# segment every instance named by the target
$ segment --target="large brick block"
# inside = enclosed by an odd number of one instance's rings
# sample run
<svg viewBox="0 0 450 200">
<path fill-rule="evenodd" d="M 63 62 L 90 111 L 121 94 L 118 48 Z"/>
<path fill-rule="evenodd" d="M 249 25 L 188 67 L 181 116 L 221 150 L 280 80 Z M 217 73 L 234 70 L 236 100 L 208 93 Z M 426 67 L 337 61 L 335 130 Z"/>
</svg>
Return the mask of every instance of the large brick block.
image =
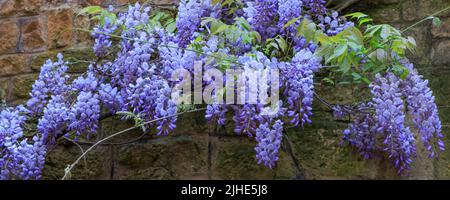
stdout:
<svg viewBox="0 0 450 200">
<path fill-rule="evenodd" d="M 48 40 L 50 48 L 55 48 L 64 47 L 72 45 L 73 41 L 73 21 L 74 13 L 71 8 L 58 8 L 60 9 L 52 10 L 48 11 L 47 15 L 48 21 Z"/>
<path fill-rule="evenodd" d="M 16 20 L 10 19 L 0 19 L 0 25 L 1 23 L 0 30 L 0 54 L 8 53 L 12 53 L 17 51 L 17 46 L 19 39 L 20 34 L 18 25 Z"/>
</svg>

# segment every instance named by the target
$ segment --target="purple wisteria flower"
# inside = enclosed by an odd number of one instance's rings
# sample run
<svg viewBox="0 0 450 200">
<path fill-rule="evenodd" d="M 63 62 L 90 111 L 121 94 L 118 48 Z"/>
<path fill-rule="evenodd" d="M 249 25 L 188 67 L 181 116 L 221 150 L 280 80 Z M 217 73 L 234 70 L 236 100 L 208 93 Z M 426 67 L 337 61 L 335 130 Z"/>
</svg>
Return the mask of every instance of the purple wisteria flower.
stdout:
<svg viewBox="0 0 450 200">
<path fill-rule="evenodd" d="M 68 68 L 67 66 L 67 62 L 64 61 L 62 54 L 58 54 L 58 62 L 53 62 L 49 59 L 41 68 L 38 80 L 36 80 L 32 87 L 32 91 L 30 93 L 30 98 L 27 102 L 27 108 L 32 115 L 37 115 L 41 113 L 45 105 L 52 95 L 63 95 L 69 91 L 69 87 L 66 83 L 69 77 L 69 76 L 65 74 Z"/>
<path fill-rule="evenodd" d="M 441 123 L 438 111 L 433 94 L 428 85 L 428 80 L 424 80 L 422 76 L 414 69 L 412 64 L 406 62 L 406 65 L 409 70 L 409 74 L 403 82 L 403 92 L 406 98 L 406 102 L 409 114 L 411 115 L 414 126 L 418 131 L 421 139 L 425 147 L 430 153 L 429 157 L 438 157 L 436 150 L 437 149 L 444 151 L 443 135 L 441 131 Z"/>
<path fill-rule="evenodd" d="M 266 166 L 272 169 L 275 165 L 278 160 L 279 149 L 281 144 L 283 128 L 283 124 L 281 120 L 277 120 L 272 127 L 267 123 L 260 125 L 256 130 L 256 137 L 257 145 L 255 148 L 256 153 L 256 157 L 258 164 L 262 163 Z"/>
<path fill-rule="evenodd" d="M 257 0 L 253 1 L 246 2 L 246 6 L 244 9 L 244 15 L 252 27 L 252 29 L 256 31 L 260 34 L 263 41 L 268 38 L 270 38 L 277 33 L 277 28 L 278 22 L 276 21 L 278 12 L 278 4 L 277 0 Z"/>
<path fill-rule="evenodd" d="M 28 139 L 24 137 L 22 126 L 26 119 L 26 117 L 19 114 L 19 111 L 8 108 L 0 112 L 0 180 L 11 179 L 22 179 L 26 180 L 31 179 L 40 179 L 41 175 L 41 171 L 44 165 L 45 160 L 46 148 L 40 137 L 36 135 L 33 139 L 32 143 L 29 143 Z"/>
</svg>

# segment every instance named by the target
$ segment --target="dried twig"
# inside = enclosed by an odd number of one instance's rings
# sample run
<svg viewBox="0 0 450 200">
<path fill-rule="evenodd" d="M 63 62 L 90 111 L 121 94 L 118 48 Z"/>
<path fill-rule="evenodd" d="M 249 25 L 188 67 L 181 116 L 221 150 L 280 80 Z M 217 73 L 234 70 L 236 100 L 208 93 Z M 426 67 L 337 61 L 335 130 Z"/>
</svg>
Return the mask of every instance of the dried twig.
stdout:
<svg viewBox="0 0 450 200">
<path fill-rule="evenodd" d="M 65 180 L 68 176 L 75 165 L 84 157 L 85 157 L 88 152 L 92 151 L 95 147 L 104 142 L 114 137 L 138 128 L 139 127 L 132 127 L 128 128 L 113 134 L 104 138 L 100 140 L 90 147 L 80 156 L 71 164 L 66 168 L 65 173 L 62 179 L 63 180 Z M 205 110 L 205 108 L 200 108 L 202 109 L 196 109 L 180 113 L 175 114 L 160 118 L 148 121 L 143 123 L 142 125 L 145 125 L 153 123 L 157 121 L 158 121 L 174 117 L 184 114 L 194 112 Z"/>
</svg>

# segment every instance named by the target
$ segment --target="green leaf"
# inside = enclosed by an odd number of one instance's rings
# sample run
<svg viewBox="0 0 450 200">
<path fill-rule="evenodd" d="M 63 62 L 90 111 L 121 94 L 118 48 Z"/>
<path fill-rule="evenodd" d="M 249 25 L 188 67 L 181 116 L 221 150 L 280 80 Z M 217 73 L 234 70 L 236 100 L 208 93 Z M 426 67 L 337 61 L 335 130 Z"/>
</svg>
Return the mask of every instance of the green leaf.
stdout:
<svg viewBox="0 0 450 200">
<path fill-rule="evenodd" d="M 329 44 L 330 42 L 330 40 L 328 36 L 324 34 L 322 34 L 324 33 L 320 31 L 316 31 L 316 35 L 315 37 L 317 41 L 318 42 L 322 44 Z"/>
<path fill-rule="evenodd" d="M 241 17 L 239 17 L 235 19 L 237 23 L 238 24 L 247 31 L 251 31 L 252 29 L 251 30 L 251 25 L 249 24 L 247 20 Z"/>
<path fill-rule="evenodd" d="M 298 18 L 295 18 L 287 22 L 283 27 L 283 29 L 287 28 L 288 27 L 296 22 L 300 19 L 300 17 L 296 17 Z"/>
<path fill-rule="evenodd" d="M 332 46 L 330 45 L 324 45 L 320 46 L 315 52 L 314 55 L 317 57 L 329 57 L 330 53 L 331 55 L 332 50 Z"/>
<path fill-rule="evenodd" d="M 177 27 L 176 24 L 175 20 L 171 19 L 171 21 L 168 21 L 165 25 L 166 30 L 170 33 L 174 33 Z"/>
<path fill-rule="evenodd" d="M 322 81 L 331 85 L 335 85 L 334 81 L 332 79 L 328 78 L 323 78 Z"/>
<path fill-rule="evenodd" d="M 364 18 L 366 19 L 361 19 L 358 23 L 359 26 L 363 25 L 363 24 L 372 22 L 373 20 L 369 18 Z"/>
<path fill-rule="evenodd" d="M 369 16 L 361 12 L 353 12 L 355 13 L 351 13 L 343 16 L 347 17 L 356 18 L 358 19 L 367 17 Z"/>
<path fill-rule="evenodd" d="M 361 79 L 364 83 L 368 84 L 372 83 L 371 82 L 368 78 L 364 77 L 361 78 Z"/>
<path fill-rule="evenodd" d="M 343 55 L 348 51 L 348 47 L 347 44 L 341 44 L 337 46 L 336 49 L 332 55 L 328 58 L 327 58 L 326 62 L 328 63 L 334 59 L 339 57 Z"/>
<path fill-rule="evenodd" d="M 228 29 L 229 26 L 223 23 L 221 23 L 217 26 L 212 26 L 211 29 L 211 34 L 215 35 L 224 31 Z"/>
<path fill-rule="evenodd" d="M 382 26 L 380 34 L 380 37 L 383 39 L 387 39 L 389 35 L 389 30 L 386 26 Z"/>
<path fill-rule="evenodd" d="M 210 17 L 205 17 L 207 18 L 203 18 L 201 22 L 201 26 L 204 26 L 209 23 L 217 21 L 217 19 Z"/>
<path fill-rule="evenodd" d="M 442 22 L 439 17 L 433 17 L 432 22 L 435 27 L 440 27 L 442 24 Z"/>
<path fill-rule="evenodd" d="M 280 48 L 280 49 L 284 54 L 287 50 L 287 44 L 285 40 L 281 37 L 278 37 L 275 39 L 277 43 Z"/>
<path fill-rule="evenodd" d="M 251 33 L 256 40 L 256 44 L 257 42 L 258 44 L 261 43 L 261 35 L 256 31 L 252 31 Z"/>
<path fill-rule="evenodd" d="M 84 8 L 77 14 L 79 15 L 86 14 L 84 13 L 91 14 L 97 14 L 103 11 L 104 9 L 102 7 L 98 6 L 89 6 Z"/>
<path fill-rule="evenodd" d="M 353 72 L 352 75 L 355 81 L 356 80 L 359 80 L 363 77 L 361 75 L 355 72 Z"/>
<path fill-rule="evenodd" d="M 400 76 L 402 80 L 403 78 L 403 80 L 406 79 L 409 74 L 409 71 L 406 67 L 405 69 L 404 67 L 403 72 Z"/>
<path fill-rule="evenodd" d="M 381 25 L 375 25 L 373 26 L 369 26 L 366 30 L 365 32 L 366 36 L 364 37 L 374 37 L 375 35 L 382 27 Z"/>
</svg>

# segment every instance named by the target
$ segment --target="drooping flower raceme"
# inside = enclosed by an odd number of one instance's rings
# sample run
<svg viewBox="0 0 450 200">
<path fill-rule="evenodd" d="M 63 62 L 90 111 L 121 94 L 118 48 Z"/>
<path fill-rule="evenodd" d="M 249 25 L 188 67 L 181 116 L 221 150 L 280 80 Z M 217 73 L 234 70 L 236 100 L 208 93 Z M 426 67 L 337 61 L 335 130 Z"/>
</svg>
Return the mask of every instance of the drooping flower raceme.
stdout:
<svg viewBox="0 0 450 200">
<path fill-rule="evenodd" d="M 326 2 L 325 0 L 302 0 L 303 4 L 309 9 L 311 13 L 316 14 L 323 14 L 327 12 L 327 10 L 325 6 Z"/>
<path fill-rule="evenodd" d="M 321 67 L 320 62 L 309 50 L 304 49 L 296 54 L 291 63 L 287 63 L 280 65 L 281 75 L 282 73 L 285 88 L 284 93 L 287 99 L 288 107 L 288 116 L 292 118 L 290 123 L 296 126 L 300 124 L 302 126 L 311 123 L 310 117 L 312 114 L 312 103 L 314 95 L 313 90 L 314 87 L 313 82 L 313 74 Z"/>
<path fill-rule="evenodd" d="M 43 117 L 39 119 L 37 126 L 38 131 L 42 134 L 43 141 L 47 144 L 54 144 L 57 137 L 63 134 L 64 129 L 68 120 L 69 112 L 69 106 L 67 100 L 63 96 L 59 95 L 54 95 L 49 102 L 45 108 L 43 112 Z"/>
<path fill-rule="evenodd" d="M 82 91 L 79 94 L 75 103 L 71 108 L 68 116 L 69 124 L 68 126 L 69 130 L 75 131 L 77 137 L 84 133 L 88 137 L 92 134 L 96 134 L 98 126 L 98 122 L 100 115 L 100 106 L 99 95 L 91 92 Z"/>
<path fill-rule="evenodd" d="M 106 18 L 104 24 L 102 25 L 100 24 L 96 26 L 93 30 L 92 35 L 94 39 L 93 51 L 98 57 L 102 56 L 106 56 L 105 55 L 107 51 L 112 45 L 111 36 L 117 29 L 117 25 L 113 24 L 109 19 L 110 18 Z"/>
<path fill-rule="evenodd" d="M 401 89 L 401 79 L 391 72 L 389 72 L 382 76 L 378 73 L 375 78 L 375 82 L 370 85 L 371 91 L 373 98 L 370 104 L 374 110 L 373 116 L 363 115 L 363 118 L 358 118 L 350 126 L 350 128 L 344 131 L 344 140 L 350 141 L 350 144 L 356 146 L 365 158 L 371 155 L 367 152 L 378 148 L 374 146 L 374 137 L 379 134 L 383 141 L 383 143 L 379 148 L 386 152 L 399 174 L 403 173 L 409 169 L 412 161 L 416 154 L 415 138 L 409 127 L 405 126 L 405 113 L 403 101 L 403 95 Z"/>
<path fill-rule="evenodd" d="M 261 124 L 256 130 L 256 137 L 257 145 L 255 148 L 258 164 L 262 163 L 268 167 L 272 169 L 275 165 L 278 160 L 278 154 L 281 143 L 282 137 L 283 128 L 283 124 L 281 120 L 277 120 L 271 128 L 269 123 Z"/>
<path fill-rule="evenodd" d="M 371 158 L 373 153 L 379 149 L 376 138 L 379 133 L 377 129 L 376 123 L 374 118 L 369 114 L 363 114 L 357 116 L 355 120 L 349 125 L 349 128 L 343 131 L 343 140 L 348 142 L 352 146 L 356 148 L 363 158 L 367 159 Z"/>
<path fill-rule="evenodd" d="M 76 79 L 72 84 L 72 90 L 83 91 L 87 92 L 90 91 L 96 91 L 98 86 L 98 81 L 93 72 L 92 71 L 88 71 L 86 77 L 81 76 Z"/>
<path fill-rule="evenodd" d="M 220 12 L 220 4 L 214 5 L 212 4 L 211 0 L 182 0 L 178 8 L 178 15 L 176 23 L 178 29 L 178 33 L 177 37 L 179 46 L 181 47 L 185 47 L 190 43 L 194 36 L 194 34 L 198 29 L 201 22 L 201 18 L 206 17 L 216 17 Z"/>
<path fill-rule="evenodd" d="M 353 27 L 355 23 L 348 21 L 344 21 L 341 19 L 339 19 L 339 13 L 335 11 L 331 13 L 331 16 L 326 15 L 318 17 L 321 23 L 318 24 L 318 27 L 322 29 L 326 34 L 331 36 L 335 35 L 349 27 Z"/>
<path fill-rule="evenodd" d="M 268 38 L 274 36 L 277 32 L 277 28 L 278 22 L 276 21 L 278 8 L 278 4 L 277 0 L 257 0 L 253 1 L 246 2 L 246 6 L 244 9 L 244 15 L 254 30 L 260 34 L 263 41 Z"/>
<path fill-rule="evenodd" d="M 150 63 L 151 56 L 155 49 L 152 46 L 155 44 L 156 40 L 153 36 L 148 33 L 141 31 L 136 41 L 130 41 L 131 46 L 124 50 L 118 53 L 117 57 L 110 68 L 111 72 L 111 84 L 114 86 L 126 87 L 130 84 L 134 83 L 139 77 L 144 77 L 151 73 L 154 66 Z"/>
<path fill-rule="evenodd" d="M 303 3 L 302 0 L 278 0 L 278 17 L 279 15 L 278 27 L 280 30 L 284 32 L 283 28 L 287 23 L 296 18 L 299 18 L 302 16 Z M 293 38 L 295 36 L 296 32 L 296 27 L 299 23 L 301 19 L 297 19 L 296 22 L 285 28 L 288 35 Z"/>
<path fill-rule="evenodd" d="M 110 112 L 114 114 L 115 113 L 120 110 L 125 109 L 124 106 L 124 100 L 119 89 L 117 87 L 113 87 L 109 84 L 101 84 L 99 87 L 99 92 L 98 90 L 100 100 L 103 105 L 108 108 Z"/>
<path fill-rule="evenodd" d="M 32 143 L 29 143 L 27 138 L 24 137 L 23 129 L 20 127 L 26 119 L 25 116 L 20 115 L 19 111 L 8 108 L 0 112 L 0 180 L 9 179 L 40 179 L 41 175 L 41 171 L 44 165 L 45 160 L 46 148 L 39 136 L 34 136 Z"/>
<path fill-rule="evenodd" d="M 37 115 L 41 113 L 45 105 L 50 98 L 51 95 L 63 95 L 70 90 L 66 83 L 69 77 L 69 76 L 64 73 L 68 70 L 67 64 L 64 60 L 62 54 L 58 54 L 58 62 L 52 62 L 51 60 L 47 60 L 46 63 L 42 65 L 38 80 L 36 80 L 32 87 L 32 91 L 30 93 L 30 98 L 27 102 L 27 107 L 32 115 Z"/>
<path fill-rule="evenodd" d="M 436 150 L 437 149 L 444 151 L 444 144 L 442 140 L 443 136 L 441 130 L 441 123 L 434 96 L 433 96 L 432 92 L 428 86 L 428 80 L 424 80 L 413 67 L 411 63 L 405 63 L 410 72 L 403 84 L 403 92 L 406 98 L 406 102 L 409 114 L 411 115 L 414 126 L 418 131 L 421 139 L 425 147 L 430 153 L 430 157 L 438 157 Z"/>
<path fill-rule="evenodd" d="M 316 46 L 313 42 L 306 44 L 305 38 L 297 36 L 296 27 L 303 19 L 314 21 L 327 35 L 334 35 L 353 25 L 335 12 L 330 13 L 325 9 L 323 0 L 246 0 L 244 8 L 232 15 L 249 20 L 250 28 L 242 21 L 228 21 L 224 23 L 236 25 L 240 38 L 209 34 L 209 28 L 200 27 L 202 18 L 211 17 L 222 20 L 221 15 L 227 12 L 220 4 L 213 5 L 212 0 L 185 0 L 180 3 L 175 34 L 153 24 L 149 7 L 143 7 L 138 3 L 129 7 L 127 11 L 118 14 L 117 21 L 107 21 L 94 29 L 94 51 L 101 60 L 89 66 L 88 71 L 68 84 L 67 65 L 59 54 L 56 62 L 48 61 L 43 65 L 39 78 L 35 83 L 26 107 L 8 108 L 0 112 L 0 179 L 38 179 L 43 165 L 46 148 L 55 144 L 57 139 L 64 135 L 70 136 L 91 135 L 97 131 L 102 106 L 112 114 L 131 113 L 149 127 L 154 124 L 157 135 L 167 135 L 175 128 L 177 117 L 177 105 L 171 98 L 171 87 L 184 80 L 171 78 L 174 71 L 183 69 L 189 73 L 194 73 L 194 62 L 201 60 L 203 72 L 210 69 L 243 71 L 241 75 L 232 78 L 239 86 L 227 91 L 212 90 L 211 94 L 215 99 L 223 93 L 234 94 L 240 102 L 230 105 L 214 103 L 206 107 L 205 118 L 224 126 L 228 110 L 234 112 L 235 132 L 256 138 L 257 144 L 255 149 L 257 161 L 271 168 L 275 168 L 282 137 L 285 112 L 293 126 L 311 124 L 312 106 L 314 94 L 313 76 L 321 67 L 321 61 L 314 57 Z M 390 72 L 377 76 L 371 87 L 373 98 L 365 107 L 363 112 L 356 114 L 353 122 L 344 132 L 344 140 L 356 148 L 365 159 L 371 157 L 375 151 L 386 152 L 400 174 L 409 168 L 415 153 L 415 139 L 411 129 L 405 125 L 405 103 L 420 137 L 433 158 L 437 155 L 437 148 L 443 150 L 441 127 L 434 98 L 426 82 L 411 66 L 409 74 L 404 81 Z M 281 37 L 294 49 L 281 58 L 268 57 L 251 44 L 264 45 L 266 39 L 277 35 Z M 265 101 L 259 97 L 273 94 L 265 90 L 271 87 L 272 81 L 279 81 L 283 96 L 279 102 L 271 102 L 280 112 L 266 115 Z M 110 37 L 111 33 L 121 35 L 117 39 L 117 54 L 105 56 L 115 42 Z M 31 140 L 26 131 L 30 130 L 28 124 L 37 119 L 37 133 Z M 214 82 L 216 78 L 202 76 L 201 85 L 202 90 Z M 264 81 L 275 69 L 280 71 L 281 79 Z M 347 107 L 336 106 L 334 110 L 339 119 Z M 285 24 L 295 18 L 300 20 L 281 30 Z M 223 62 L 218 57 L 230 58 Z M 262 35 L 262 42 L 257 38 Z"/>
</svg>

